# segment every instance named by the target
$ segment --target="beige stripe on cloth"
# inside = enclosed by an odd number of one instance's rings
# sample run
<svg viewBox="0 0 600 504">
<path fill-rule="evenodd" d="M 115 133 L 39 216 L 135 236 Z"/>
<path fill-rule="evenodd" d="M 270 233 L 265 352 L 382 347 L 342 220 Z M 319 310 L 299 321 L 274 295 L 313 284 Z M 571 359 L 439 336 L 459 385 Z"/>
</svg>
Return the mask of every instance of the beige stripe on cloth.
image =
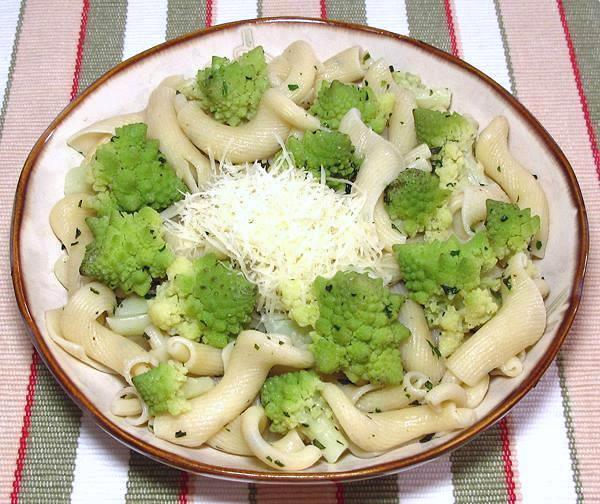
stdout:
<svg viewBox="0 0 600 504">
<path fill-rule="evenodd" d="M 600 331 L 600 312 L 598 306 L 600 299 L 600 249 L 593 245 L 600 235 L 600 184 L 596 173 L 585 122 L 562 26 L 556 4 L 537 0 L 529 2 L 501 1 L 501 7 L 511 55 L 519 97 L 555 138 L 569 159 L 577 175 L 586 202 L 592 244 L 588 264 L 584 296 L 576 321 L 563 349 L 563 361 L 575 428 L 575 438 L 584 498 L 591 501 L 600 499 L 600 479 L 598 475 L 600 435 L 598 420 L 600 416 L 600 404 L 598 400 L 597 385 L 600 381 L 600 347 L 597 342 Z"/>
<path fill-rule="evenodd" d="M 281 16 L 296 16 L 315 17 L 319 18 L 321 15 L 320 4 L 320 0 L 309 0 L 300 2 L 296 0 L 263 0 L 259 3 L 260 7 L 260 13 L 262 17 Z"/>
<path fill-rule="evenodd" d="M 56 2 L 50 10 L 45 0 L 27 0 L 22 28 L 8 100 L 2 137 L 0 141 L 0 170 L 3 182 L 0 186 L 0 242 L 4 244 L 0 249 L 0 319 L 2 323 L 0 334 L 0 367 L 3 377 L 0 381 L 0 395 L 3 404 L 0 419 L 0 502 L 9 502 L 22 425 L 31 354 L 31 345 L 16 306 L 10 276 L 10 267 L 8 246 L 10 222 L 15 188 L 21 168 L 29 151 L 38 137 L 57 114 L 68 103 L 73 76 L 81 13 L 81 2 L 77 0 Z"/>
</svg>

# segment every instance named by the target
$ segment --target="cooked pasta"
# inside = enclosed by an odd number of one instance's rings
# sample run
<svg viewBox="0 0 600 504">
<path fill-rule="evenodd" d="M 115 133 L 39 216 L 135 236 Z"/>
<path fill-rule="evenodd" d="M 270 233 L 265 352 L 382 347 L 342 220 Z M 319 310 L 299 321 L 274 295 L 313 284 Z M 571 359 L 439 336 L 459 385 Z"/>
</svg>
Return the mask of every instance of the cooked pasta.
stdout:
<svg viewBox="0 0 600 504">
<path fill-rule="evenodd" d="M 148 431 L 161 440 L 191 448 L 205 446 L 229 454 L 252 457 L 273 471 L 301 471 L 321 462 L 333 465 L 348 457 L 371 458 L 410 443 L 447 435 L 471 425 L 485 408 L 491 380 L 515 378 L 527 370 L 527 350 L 541 338 L 546 327 L 545 301 L 551 285 L 536 264 L 546 251 L 550 223 L 547 200 L 539 183 L 509 152 L 507 119 L 498 116 L 480 134 L 475 119 L 451 109 L 450 90 L 431 88 L 417 76 L 404 71 L 356 46 L 326 57 L 305 41 L 294 41 L 279 55 L 254 46 L 250 31 L 243 33 L 243 44 L 233 51 L 234 60 L 216 56 L 190 79 L 172 74 L 149 92 L 145 110 L 100 120 L 74 134 L 67 143 L 81 154 L 81 163 L 67 172 L 64 197 L 50 211 L 49 222 L 64 251 L 53 268 L 68 295 L 65 306 L 46 312 L 47 335 L 59 347 L 93 369 L 117 375 L 122 382 L 109 407 L 114 420 Z"/>
</svg>

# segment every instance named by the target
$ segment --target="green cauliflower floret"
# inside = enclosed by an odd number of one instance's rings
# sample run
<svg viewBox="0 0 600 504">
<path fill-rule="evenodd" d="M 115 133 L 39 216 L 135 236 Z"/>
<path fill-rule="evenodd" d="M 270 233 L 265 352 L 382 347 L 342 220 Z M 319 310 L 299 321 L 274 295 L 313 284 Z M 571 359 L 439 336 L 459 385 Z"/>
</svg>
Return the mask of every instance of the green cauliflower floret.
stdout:
<svg viewBox="0 0 600 504">
<path fill-rule="evenodd" d="M 452 216 L 448 209 L 444 208 L 450 195 L 450 191 L 440 188 L 439 178 L 435 174 L 416 169 L 406 169 L 386 189 L 384 199 L 387 211 L 394 224 L 411 237 L 420 232 L 427 230 L 433 230 L 446 229 L 452 222 Z"/>
<path fill-rule="evenodd" d="M 188 98 L 198 100 L 201 107 L 212 114 L 217 121 L 232 126 L 238 126 L 254 117 L 263 94 L 269 86 L 266 63 L 263 48 L 259 46 L 242 55 L 236 61 L 231 61 L 227 58 L 214 56 L 210 66 L 198 71 L 195 81 L 187 84 L 180 89 Z"/>
<path fill-rule="evenodd" d="M 131 379 L 144 402 L 148 405 L 150 414 L 155 415 L 168 413 L 175 416 L 190 410 L 190 405 L 183 395 L 182 388 L 186 380 L 187 370 L 182 364 L 170 361 L 169 363 L 161 363 L 156 367 Z"/>
<path fill-rule="evenodd" d="M 191 262 L 184 258 L 178 258 L 167 271 L 168 281 L 158 287 L 156 296 L 149 304 L 149 314 L 153 323 L 163 330 L 222 349 L 245 328 L 249 322 L 256 303 L 257 293 L 256 287 L 246 279 L 242 273 L 232 269 L 228 263 L 217 260 L 215 254 L 208 254 Z"/>
<path fill-rule="evenodd" d="M 317 99 L 311 107 L 310 112 L 318 117 L 323 125 L 332 129 L 338 129 L 342 118 L 352 108 L 358 109 L 361 114 L 362 121 L 377 133 L 381 134 L 385 128 L 393 108 L 395 97 L 390 93 L 378 94 L 367 85 L 360 87 L 353 84 L 346 84 L 335 80 L 331 82 L 322 82 L 317 95 Z"/>
<path fill-rule="evenodd" d="M 301 140 L 293 135 L 288 140 L 285 146 L 292 157 L 297 168 L 303 168 L 311 173 L 318 181 L 321 177 L 321 168 L 324 169 L 327 179 L 327 185 L 335 189 L 343 189 L 346 184 L 340 181 L 330 180 L 331 178 L 348 180 L 353 181 L 363 160 L 355 155 L 355 149 L 347 135 L 337 131 L 320 131 L 306 132 Z"/>
<path fill-rule="evenodd" d="M 81 274 L 95 278 L 113 289 L 121 288 L 125 293 L 135 293 L 143 297 L 149 290 L 153 279 L 162 278 L 174 258 L 163 237 L 162 219 L 155 210 L 144 206 L 139 212 L 131 214 L 122 213 L 113 209 L 105 215 L 87 218 L 86 221 L 94 237 L 93 241 L 87 245 L 85 255 L 80 268 Z"/>
<path fill-rule="evenodd" d="M 408 72 L 396 71 L 392 73 L 394 80 L 399 86 L 411 92 L 415 98 L 418 107 L 427 109 L 442 110 L 446 110 L 450 107 L 451 97 L 451 93 L 449 89 L 445 88 L 431 88 L 425 85 L 419 76 Z"/>
<path fill-rule="evenodd" d="M 99 146 L 89 166 L 93 189 L 99 193 L 99 200 L 91 205 L 101 212 L 112 200 L 118 209 L 128 212 L 134 212 L 145 206 L 161 211 L 182 198 L 187 189 L 185 185 L 178 177 L 159 150 L 159 141 L 146 138 L 147 126 L 141 123 L 118 127 L 110 142 Z"/>
<path fill-rule="evenodd" d="M 331 279 L 317 277 L 313 285 L 319 308 L 319 317 L 316 322 L 311 349 L 315 357 L 317 371 L 329 374 L 341 371 L 353 382 L 367 381 L 378 384 L 399 384 L 403 377 L 403 370 L 400 353 L 399 345 L 410 333 L 397 319 L 404 297 L 392 293 L 383 284 L 382 280 L 369 277 L 366 273 L 346 272 L 339 272 Z"/>
<path fill-rule="evenodd" d="M 318 376 L 313 371 L 298 371 L 271 377 L 266 380 L 261 390 L 261 401 L 267 416 L 271 421 L 270 431 L 283 434 L 295 428 L 308 438 L 316 446 L 322 450 L 327 461 L 331 463 L 335 462 L 348 446 L 347 441 L 335 425 L 333 413 L 327 404 L 321 396 L 322 383 Z"/>
<path fill-rule="evenodd" d="M 281 300 L 285 308 L 288 312 L 289 317 L 301 327 L 314 327 L 319 315 L 319 309 L 316 298 L 310 289 L 307 293 L 304 283 L 297 280 L 289 280 L 279 285 L 279 291 L 281 296 Z"/>
<path fill-rule="evenodd" d="M 461 150 L 466 150 L 471 149 L 477 132 L 473 123 L 463 116 L 455 112 L 451 113 L 443 112 L 420 108 L 416 108 L 413 112 L 417 137 L 420 142 L 424 142 L 432 149 L 432 153 L 437 150 L 442 148 L 447 142 L 455 142 Z"/>
<path fill-rule="evenodd" d="M 515 204 L 507 203 L 491 200 L 487 200 L 486 205 L 487 209 L 486 230 L 491 245 L 498 259 L 502 260 L 518 252 L 525 250 L 528 246 L 532 238 L 539 229 L 540 225 L 540 220 L 538 216 L 531 216 L 531 209 L 521 209 Z"/>
</svg>

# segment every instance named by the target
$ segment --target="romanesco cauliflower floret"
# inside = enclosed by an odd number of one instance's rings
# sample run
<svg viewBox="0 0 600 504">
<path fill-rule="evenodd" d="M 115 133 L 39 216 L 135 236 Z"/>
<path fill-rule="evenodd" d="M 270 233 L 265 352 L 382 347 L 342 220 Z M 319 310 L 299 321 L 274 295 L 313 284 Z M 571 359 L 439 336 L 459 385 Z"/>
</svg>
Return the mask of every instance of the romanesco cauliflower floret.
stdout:
<svg viewBox="0 0 600 504">
<path fill-rule="evenodd" d="M 208 254 L 191 262 L 184 258 L 178 258 L 167 271 L 168 281 L 158 287 L 156 296 L 149 304 L 149 314 L 152 322 L 164 331 L 208 344 L 214 347 L 223 348 L 249 324 L 256 301 L 257 292 L 255 286 L 246 279 L 243 274 L 232 269 L 229 264 L 217 260 L 214 254 Z"/>
<path fill-rule="evenodd" d="M 318 376 L 313 371 L 298 371 L 271 377 L 266 380 L 261 390 L 261 400 L 267 416 L 271 421 L 270 431 L 283 434 L 295 428 L 308 438 L 316 446 L 322 450 L 327 461 L 331 463 L 335 462 L 348 446 L 347 441 L 335 425 L 333 413 L 327 404 L 321 396 L 322 383 Z"/>
<path fill-rule="evenodd" d="M 395 99 L 393 94 L 387 93 L 378 95 L 367 85 L 360 87 L 353 84 L 346 84 L 336 80 L 332 82 L 322 82 L 318 92 L 316 102 L 310 107 L 310 112 L 318 117 L 323 125 L 332 129 L 337 129 L 343 116 L 352 108 L 358 109 L 361 114 L 362 121 L 370 127 L 377 133 L 382 133 L 386 126 L 392 111 Z"/>
<path fill-rule="evenodd" d="M 449 211 L 440 212 L 449 199 L 450 191 L 440 188 L 439 179 L 435 174 L 416 169 L 406 169 L 386 189 L 384 198 L 387 211 L 395 225 L 411 237 L 420 232 L 427 230 L 439 230 L 448 228 L 452 222 L 452 217 Z"/>
<path fill-rule="evenodd" d="M 338 273 L 329 280 L 318 276 L 313 285 L 319 308 L 319 317 L 315 325 L 311 349 L 315 357 L 317 370 L 327 374 L 342 371 L 352 382 L 367 381 L 379 384 L 397 384 L 401 382 L 403 373 L 399 347 L 399 343 L 409 335 L 409 331 L 396 319 L 403 301 L 403 296 L 391 293 L 383 284 L 382 279 L 374 279 L 365 274 L 347 271 Z"/>
<path fill-rule="evenodd" d="M 288 140 L 285 146 L 292 157 L 297 168 L 303 168 L 312 173 L 316 179 L 321 179 L 321 168 L 324 169 L 327 180 L 327 185 L 335 189 L 345 188 L 345 183 L 331 179 L 341 179 L 353 181 L 363 160 L 355 155 L 355 149 L 347 135 L 336 131 L 318 131 L 314 132 L 306 132 L 302 139 L 292 136 Z"/>
<path fill-rule="evenodd" d="M 487 208 L 486 231 L 493 249 L 498 259 L 502 260 L 526 249 L 535 233 L 539 230 L 540 220 L 538 216 L 531 216 L 531 209 L 520 209 L 517 205 L 493 200 L 487 200 L 486 204 Z"/>
<path fill-rule="evenodd" d="M 451 190 L 456 187 L 461 180 L 466 176 L 466 159 L 464 153 L 456 143 L 449 142 L 444 145 L 432 159 L 432 164 L 439 179 L 440 187 L 447 188 Z"/>
<path fill-rule="evenodd" d="M 415 127 L 418 140 L 427 144 L 433 151 L 442 147 L 448 142 L 455 142 L 461 150 L 466 150 L 471 149 L 477 132 L 473 122 L 456 112 L 450 113 L 418 108 L 413 111 L 415 123 Z"/>
<path fill-rule="evenodd" d="M 396 71 L 392 73 L 394 80 L 399 86 L 411 92 L 415 98 L 418 107 L 422 108 L 438 110 L 446 110 L 450 107 L 451 97 L 451 91 L 447 88 L 431 88 L 422 83 L 420 76 L 408 72 Z"/>
<path fill-rule="evenodd" d="M 147 126 L 141 122 L 117 128 L 115 134 L 109 143 L 99 146 L 89 168 L 92 179 L 92 188 L 100 193 L 100 200 L 91 204 L 98 210 L 112 200 L 119 210 L 134 212 L 146 205 L 160 211 L 182 198 L 187 189 L 184 183 L 180 180 L 159 150 L 159 141 L 146 138 Z"/>
<path fill-rule="evenodd" d="M 168 248 L 163 238 L 162 220 L 159 214 L 149 207 L 143 207 L 139 212 L 131 214 L 122 213 L 114 209 L 105 215 L 87 218 L 86 221 L 95 238 L 87 247 L 80 269 L 81 274 L 95 278 L 113 289 L 120 288 L 126 293 L 133 292 L 143 297 L 150 288 L 152 280 L 163 277 L 167 268 L 173 260 L 173 254 Z"/>
<path fill-rule="evenodd" d="M 281 296 L 281 300 L 285 308 L 288 312 L 289 317 L 297 323 L 301 327 L 314 326 L 319 315 L 319 310 L 316 298 L 312 292 L 305 292 L 305 288 L 304 283 L 296 280 L 288 280 L 280 285 L 279 289 Z"/>
<path fill-rule="evenodd" d="M 263 48 L 259 46 L 244 54 L 235 61 L 231 61 L 227 58 L 214 56 L 210 66 L 198 72 L 195 81 L 186 84 L 180 90 L 190 99 L 196 99 L 204 110 L 211 112 L 217 121 L 232 126 L 237 126 L 254 117 L 263 94 L 269 86 L 266 63 Z"/>
<path fill-rule="evenodd" d="M 182 392 L 182 387 L 186 381 L 187 369 L 180 363 L 171 361 L 168 363 L 161 363 L 156 367 L 131 379 L 141 397 L 148 406 L 151 415 L 165 414 L 178 415 L 190 410 L 190 406 Z"/>
</svg>

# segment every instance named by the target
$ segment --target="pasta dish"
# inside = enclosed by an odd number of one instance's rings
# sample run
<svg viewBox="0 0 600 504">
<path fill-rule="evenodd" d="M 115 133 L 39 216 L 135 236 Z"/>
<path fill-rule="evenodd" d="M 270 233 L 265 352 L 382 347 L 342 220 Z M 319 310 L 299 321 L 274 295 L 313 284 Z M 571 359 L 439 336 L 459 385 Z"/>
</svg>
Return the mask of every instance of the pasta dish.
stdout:
<svg viewBox="0 0 600 504">
<path fill-rule="evenodd" d="M 274 470 L 301 471 L 322 460 L 333 465 L 344 456 L 373 457 L 408 443 L 421 442 L 470 426 L 494 376 L 517 377 L 522 371 L 526 351 L 545 334 L 548 286 L 535 262 L 544 257 L 549 231 L 548 202 L 538 179 L 509 152 L 507 119 L 499 115 L 481 129 L 475 118 L 452 107 L 452 93 L 355 46 L 321 61 L 307 42 L 295 41 L 280 55 L 267 55 L 261 46 L 237 49 L 232 58 L 217 55 L 193 77 L 170 76 L 152 90 L 144 110 L 101 120 L 72 135 L 67 144 L 81 154 L 81 163 L 66 174 L 65 195 L 52 209 L 49 222 L 64 251 L 53 271 L 69 295 L 64 307 L 46 312 L 47 333 L 65 351 L 94 369 L 119 376 L 123 386 L 110 405 L 112 415 L 172 443 L 194 448 L 205 445 L 235 455 L 255 457 Z"/>
</svg>

